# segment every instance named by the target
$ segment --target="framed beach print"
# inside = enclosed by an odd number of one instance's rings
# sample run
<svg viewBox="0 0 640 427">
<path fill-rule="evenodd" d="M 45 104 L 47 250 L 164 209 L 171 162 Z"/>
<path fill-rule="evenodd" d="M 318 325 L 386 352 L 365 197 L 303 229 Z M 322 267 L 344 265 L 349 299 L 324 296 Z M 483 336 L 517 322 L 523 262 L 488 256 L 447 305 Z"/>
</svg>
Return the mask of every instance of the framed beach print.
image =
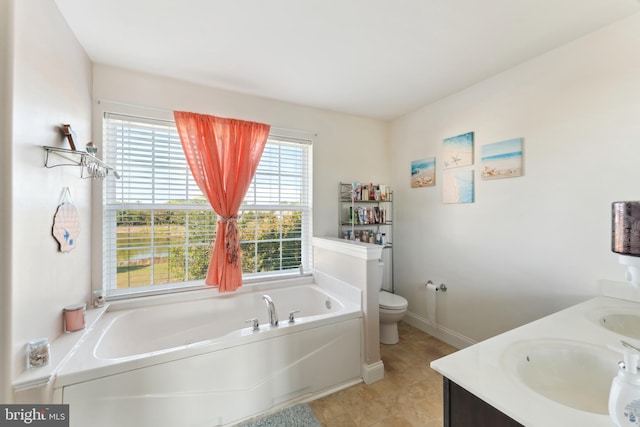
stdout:
<svg viewBox="0 0 640 427">
<path fill-rule="evenodd" d="M 473 155 L 474 135 L 473 131 L 460 135 L 444 139 L 443 142 L 443 168 L 446 169 L 473 165 Z"/>
<path fill-rule="evenodd" d="M 435 157 L 417 160 L 411 162 L 411 188 L 417 188 L 431 186 L 435 186 Z"/>
<path fill-rule="evenodd" d="M 463 170 L 444 171 L 443 175 L 443 203 L 447 204 L 468 203 L 474 203 L 475 199 L 474 188 L 474 180 L 473 169 L 467 169 Z"/>
<path fill-rule="evenodd" d="M 508 140 L 484 145 L 481 148 L 481 166 L 482 164 L 481 178 L 485 180 L 517 177 L 522 175 L 522 152 L 523 138 L 516 138 Z"/>
</svg>

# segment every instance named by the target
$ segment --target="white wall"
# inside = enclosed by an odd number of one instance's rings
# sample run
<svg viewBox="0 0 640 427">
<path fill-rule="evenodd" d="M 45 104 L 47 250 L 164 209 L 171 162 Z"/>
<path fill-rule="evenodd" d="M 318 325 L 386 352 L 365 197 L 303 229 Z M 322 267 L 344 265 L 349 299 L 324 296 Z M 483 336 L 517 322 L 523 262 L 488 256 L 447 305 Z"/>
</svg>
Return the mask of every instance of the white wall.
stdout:
<svg viewBox="0 0 640 427">
<path fill-rule="evenodd" d="M 409 321 L 426 327 L 426 281 L 447 284 L 449 291 L 438 295 L 438 325 L 445 331 L 479 341 L 595 295 L 598 278 L 623 280 L 623 269 L 610 249 L 610 205 L 613 200 L 640 200 L 640 40 L 640 13 L 550 52 L 395 121 L 390 129 L 392 183 L 395 187 L 395 283 L 397 291 L 409 299 Z M 442 203 L 441 143 L 444 138 L 471 131 L 475 132 L 475 155 L 476 203 L 455 205 Z M 479 179 L 480 145 L 519 137 L 524 138 L 524 177 L 486 181 Z M 409 181 L 411 160 L 437 156 L 436 186 L 411 190 Z"/>
<path fill-rule="evenodd" d="M 0 402 L 11 402 L 11 390 L 9 386 L 11 375 L 10 363 L 11 357 L 11 288 L 10 284 L 11 264 L 11 203 L 8 202 L 11 196 L 11 178 L 12 164 L 11 159 L 12 151 L 10 142 L 12 138 L 11 126 L 12 94 L 13 32 L 13 1 L 0 1 L 0 202 L 0 253 L 4 255 L 0 256 L 0 326 L 0 369 Z"/>
<path fill-rule="evenodd" d="M 94 138 L 98 142 L 103 111 L 126 112 L 161 118 L 174 118 L 168 111 L 181 110 L 267 123 L 275 127 L 307 131 L 317 133 L 313 143 L 313 235 L 318 236 L 328 235 L 337 236 L 338 210 L 338 183 L 342 180 L 371 180 L 375 182 L 385 182 L 389 179 L 386 152 L 386 143 L 388 135 L 388 122 L 325 111 L 221 90 L 161 77 L 95 64 L 94 69 L 94 100 L 115 101 L 119 103 L 105 102 L 94 106 Z M 117 104 L 122 103 L 151 108 L 136 108 Z"/>
<path fill-rule="evenodd" d="M 313 238 L 314 262 L 314 276 L 317 281 L 325 276 L 351 285 L 360 290 L 363 316 L 363 346 L 362 350 L 363 362 L 363 380 L 368 384 L 384 379 L 384 365 L 381 360 L 380 349 L 379 302 L 378 292 L 382 273 L 378 267 L 381 256 L 382 246 L 350 241 L 338 238 Z"/>
<path fill-rule="evenodd" d="M 91 181 L 79 179 L 80 170 L 76 168 L 47 169 L 43 167 L 44 155 L 43 145 L 69 147 L 58 128 L 65 122 L 73 125 L 83 146 L 91 136 L 91 104 L 92 64 L 69 29 L 52 0 L 15 1 L 15 52 L 13 74 L 13 96 L 12 111 L 2 115 L 12 117 L 13 135 L 11 145 L 13 170 L 10 205 L 12 210 L 11 227 L 13 237 L 11 242 L 12 340 L 12 373 L 13 378 L 24 369 L 24 346 L 29 340 L 47 336 L 52 342 L 62 331 L 62 310 L 64 306 L 89 300 L 90 289 L 91 219 L 90 213 L 91 193 Z M 58 244 L 51 235 L 54 215 L 64 186 L 69 187 L 80 214 L 82 228 L 76 248 L 68 253 L 58 253 Z"/>
</svg>

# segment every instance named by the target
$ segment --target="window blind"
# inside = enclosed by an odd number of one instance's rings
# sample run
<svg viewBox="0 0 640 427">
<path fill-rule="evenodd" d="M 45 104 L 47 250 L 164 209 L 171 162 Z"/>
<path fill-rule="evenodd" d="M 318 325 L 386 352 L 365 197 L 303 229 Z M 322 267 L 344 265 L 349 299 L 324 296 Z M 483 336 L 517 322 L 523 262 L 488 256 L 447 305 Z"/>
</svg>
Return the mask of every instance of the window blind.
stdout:
<svg viewBox="0 0 640 427">
<path fill-rule="evenodd" d="M 174 122 L 106 113 L 104 122 L 105 160 L 121 171 L 121 180 L 105 180 L 103 203 L 103 278 L 108 294 L 181 287 L 201 284 L 206 275 L 215 233 L 217 217 L 191 176 Z M 311 141 L 270 134 L 255 176 L 246 195 L 238 216 L 244 276 L 272 275 L 301 267 L 310 267 L 311 239 Z"/>
</svg>

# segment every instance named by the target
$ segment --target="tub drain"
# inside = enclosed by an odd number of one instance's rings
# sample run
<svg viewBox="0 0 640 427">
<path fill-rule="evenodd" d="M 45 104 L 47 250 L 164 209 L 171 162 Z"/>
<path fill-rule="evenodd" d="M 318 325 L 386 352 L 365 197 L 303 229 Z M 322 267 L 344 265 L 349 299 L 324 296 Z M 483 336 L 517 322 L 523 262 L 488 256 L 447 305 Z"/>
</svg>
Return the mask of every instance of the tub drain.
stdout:
<svg viewBox="0 0 640 427">
<path fill-rule="evenodd" d="M 325 301 L 325 305 L 327 309 L 331 309 L 332 303 L 331 305 L 331 301 L 332 300 L 328 299 Z"/>
</svg>

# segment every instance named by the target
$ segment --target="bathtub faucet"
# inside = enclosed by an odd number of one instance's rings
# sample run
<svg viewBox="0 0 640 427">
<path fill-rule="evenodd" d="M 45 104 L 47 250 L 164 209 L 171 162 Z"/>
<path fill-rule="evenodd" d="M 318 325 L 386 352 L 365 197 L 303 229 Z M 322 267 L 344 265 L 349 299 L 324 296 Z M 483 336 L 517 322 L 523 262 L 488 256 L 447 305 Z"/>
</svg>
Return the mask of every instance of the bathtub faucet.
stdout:
<svg viewBox="0 0 640 427">
<path fill-rule="evenodd" d="M 275 306 L 270 296 L 268 295 L 263 295 L 262 298 L 264 300 L 267 307 L 268 315 L 271 326 L 278 326 L 278 318 Z"/>
</svg>

